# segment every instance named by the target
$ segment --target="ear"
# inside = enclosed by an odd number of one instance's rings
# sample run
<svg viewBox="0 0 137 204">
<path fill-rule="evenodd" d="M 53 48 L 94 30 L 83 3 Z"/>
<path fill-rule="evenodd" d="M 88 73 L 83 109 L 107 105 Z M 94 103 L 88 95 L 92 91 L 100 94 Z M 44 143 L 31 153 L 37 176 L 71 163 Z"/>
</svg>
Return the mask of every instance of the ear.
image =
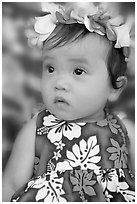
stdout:
<svg viewBox="0 0 137 204">
<path fill-rule="evenodd" d="M 121 77 L 118 77 L 116 82 L 117 86 L 117 89 L 112 88 L 111 92 L 108 98 L 108 101 L 112 102 L 116 101 L 122 92 L 125 87 L 126 87 L 127 83 L 127 77 L 123 76 L 119 76 Z"/>
</svg>

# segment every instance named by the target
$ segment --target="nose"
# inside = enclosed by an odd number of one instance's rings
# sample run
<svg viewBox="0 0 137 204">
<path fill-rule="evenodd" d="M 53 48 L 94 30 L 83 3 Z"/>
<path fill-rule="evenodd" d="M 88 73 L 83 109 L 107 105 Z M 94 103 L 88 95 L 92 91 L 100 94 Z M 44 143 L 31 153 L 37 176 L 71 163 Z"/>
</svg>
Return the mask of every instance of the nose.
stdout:
<svg viewBox="0 0 137 204">
<path fill-rule="evenodd" d="M 69 92 L 70 89 L 68 81 L 66 77 L 64 76 L 62 76 L 62 77 L 56 80 L 55 85 L 55 90 L 64 91 Z"/>
</svg>

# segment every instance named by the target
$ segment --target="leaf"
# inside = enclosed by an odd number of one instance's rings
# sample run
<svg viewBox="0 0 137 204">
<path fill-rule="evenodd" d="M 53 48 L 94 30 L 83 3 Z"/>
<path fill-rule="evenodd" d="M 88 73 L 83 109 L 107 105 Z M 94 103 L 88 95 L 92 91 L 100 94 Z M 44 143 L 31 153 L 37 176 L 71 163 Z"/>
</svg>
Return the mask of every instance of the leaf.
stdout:
<svg viewBox="0 0 137 204">
<path fill-rule="evenodd" d="M 75 177 L 71 175 L 70 177 L 70 181 L 71 181 L 73 185 L 77 185 L 79 182 L 78 178 Z"/>
<path fill-rule="evenodd" d="M 95 191 L 94 191 L 93 187 L 89 186 L 85 186 L 84 189 L 85 193 L 91 196 L 96 195 Z"/>
<path fill-rule="evenodd" d="M 117 152 L 117 149 L 115 147 L 109 147 L 106 149 L 109 153 L 113 153 Z"/>
<path fill-rule="evenodd" d="M 80 191 L 80 187 L 76 185 L 76 186 L 73 187 L 73 191 Z"/>
<path fill-rule="evenodd" d="M 125 190 L 129 188 L 129 185 L 125 182 L 119 182 L 119 186 L 121 190 Z"/>
<path fill-rule="evenodd" d="M 87 144 L 85 140 L 83 139 L 82 139 L 79 144 L 80 144 L 80 149 L 83 149 L 83 151 L 86 150 Z"/>
<path fill-rule="evenodd" d="M 75 155 L 71 152 L 67 150 L 66 154 L 68 159 L 70 159 L 72 162 L 72 160 L 75 161 L 76 159 Z M 76 143 L 75 146 L 78 146 Z"/>
<path fill-rule="evenodd" d="M 93 171 L 92 171 L 86 175 L 86 178 L 90 181 L 91 180 L 93 175 Z"/>
<path fill-rule="evenodd" d="M 116 147 L 117 147 L 118 150 L 120 147 L 118 142 L 111 138 L 110 141 L 111 139 L 111 144 Z"/>
<path fill-rule="evenodd" d="M 92 149 L 97 143 L 97 137 L 96 136 L 92 136 L 88 139 L 87 144 L 88 142 L 88 149 L 91 145 L 92 143 Z"/>
<path fill-rule="evenodd" d="M 105 118 L 104 120 L 102 120 L 98 122 L 97 121 L 97 125 L 102 127 L 107 126 L 108 122 Z"/>
<path fill-rule="evenodd" d="M 111 160 L 116 160 L 117 158 L 117 154 L 113 154 L 108 158 Z"/>
<path fill-rule="evenodd" d="M 99 154 L 100 149 L 99 145 L 97 145 L 95 146 L 94 147 L 92 150 L 94 151 L 92 151 L 92 155 L 93 157 L 95 153 L 95 156 L 98 152 Z"/>
<path fill-rule="evenodd" d="M 69 163 L 68 161 L 63 161 L 65 162 L 58 162 L 56 166 L 56 170 L 60 170 L 58 171 L 63 170 L 72 170 L 72 168 Z"/>
<path fill-rule="evenodd" d="M 36 197 L 36 201 L 43 199 L 48 195 L 48 193 L 49 189 L 48 191 L 46 187 L 45 189 L 45 185 L 42 186 L 44 187 L 40 189 L 37 193 Z"/>
<path fill-rule="evenodd" d="M 78 158 L 80 158 L 80 156 L 81 156 L 79 147 L 76 143 L 74 146 L 73 144 L 72 151 L 73 151 L 75 155 L 77 155 Z"/>
<path fill-rule="evenodd" d="M 79 151 L 78 148 L 79 148 L 77 144 L 76 144 L 72 147 L 73 151 L 73 153 L 67 150 L 67 152 L 66 154 L 68 158 L 68 161 L 72 167 L 81 166 L 82 169 L 86 169 L 92 166 L 95 166 L 93 167 L 98 168 L 98 166 L 94 164 L 100 161 L 101 157 L 99 156 L 96 157 L 95 155 L 97 155 L 98 154 L 100 150 L 99 145 L 95 145 L 97 144 L 97 138 L 96 136 L 92 136 L 88 139 L 87 143 L 83 138 L 79 143 L 80 147 Z M 85 153 L 85 149 L 86 147 L 86 151 Z M 94 157 L 94 155 L 95 156 L 95 160 Z M 92 161 L 92 165 L 91 163 Z"/>
<path fill-rule="evenodd" d="M 109 126 L 111 130 L 115 135 L 116 133 L 117 135 L 118 131 L 113 125 L 114 124 L 109 124 Z"/>
<path fill-rule="evenodd" d="M 90 163 L 98 163 L 100 161 L 101 157 L 102 156 L 96 156 L 92 157 L 88 157 L 88 159 L 91 159 L 87 162 Z"/>
</svg>

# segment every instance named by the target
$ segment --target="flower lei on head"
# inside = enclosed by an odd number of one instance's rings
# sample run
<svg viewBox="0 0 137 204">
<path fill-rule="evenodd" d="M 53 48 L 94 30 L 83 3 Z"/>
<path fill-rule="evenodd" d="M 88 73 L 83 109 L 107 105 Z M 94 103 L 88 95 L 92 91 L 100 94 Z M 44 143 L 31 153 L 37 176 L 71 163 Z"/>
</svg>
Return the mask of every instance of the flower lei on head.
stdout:
<svg viewBox="0 0 137 204">
<path fill-rule="evenodd" d="M 94 6 L 94 4 L 90 2 L 91 3 L 86 3 L 92 5 L 85 8 L 73 7 L 66 8 L 60 5 L 59 5 L 52 3 L 45 3 L 46 5 L 46 10 L 48 14 L 42 17 L 35 17 L 35 19 L 31 19 L 27 26 L 25 33 L 28 38 L 28 44 L 32 47 L 36 46 L 42 49 L 44 41 L 50 36 L 50 35 L 54 30 L 57 24 L 57 23 L 66 24 L 73 24 L 75 23 L 84 24 L 85 26 L 89 31 L 90 32 L 94 32 L 100 35 L 106 35 L 107 39 L 111 41 L 116 41 L 115 48 L 123 48 L 123 53 L 127 60 L 128 50 L 127 48 L 130 47 L 130 35 L 129 35 L 131 28 L 131 22 L 130 20 L 125 23 L 124 22 L 122 17 L 120 16 L 113 18 L 105 11 L 101 7 L 97 6 Z"/>
</svg>

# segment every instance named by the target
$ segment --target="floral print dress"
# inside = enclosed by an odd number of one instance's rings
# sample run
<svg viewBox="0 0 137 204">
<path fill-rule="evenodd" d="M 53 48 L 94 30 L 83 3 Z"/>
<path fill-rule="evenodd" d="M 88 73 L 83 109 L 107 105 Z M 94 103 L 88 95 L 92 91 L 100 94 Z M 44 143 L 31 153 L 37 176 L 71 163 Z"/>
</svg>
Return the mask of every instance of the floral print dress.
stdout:
<svg viewBox="0 0 137 204">
<path fill-rule="evenodd" d="M 115 115 L 106 110 L 106 115 L 105 119 L 97 122 L 83 123 L 73 123 L 66 121 L 60 120 L 55 117 L 49 111 L 45 110 L 38 114 L 37 118 L 36 141 L 36 152 L 34 166 L 34 172 L 32 178 L 20 189 L 14 194 L 11 200 L 13 202 L 90 202 L 135 202 L 135 186 L 134 177 L 129 168 L 130 155 L 128 155 L 128 143 L 129 143 L 126 130 L 119 118 Z"/>
</svg>

